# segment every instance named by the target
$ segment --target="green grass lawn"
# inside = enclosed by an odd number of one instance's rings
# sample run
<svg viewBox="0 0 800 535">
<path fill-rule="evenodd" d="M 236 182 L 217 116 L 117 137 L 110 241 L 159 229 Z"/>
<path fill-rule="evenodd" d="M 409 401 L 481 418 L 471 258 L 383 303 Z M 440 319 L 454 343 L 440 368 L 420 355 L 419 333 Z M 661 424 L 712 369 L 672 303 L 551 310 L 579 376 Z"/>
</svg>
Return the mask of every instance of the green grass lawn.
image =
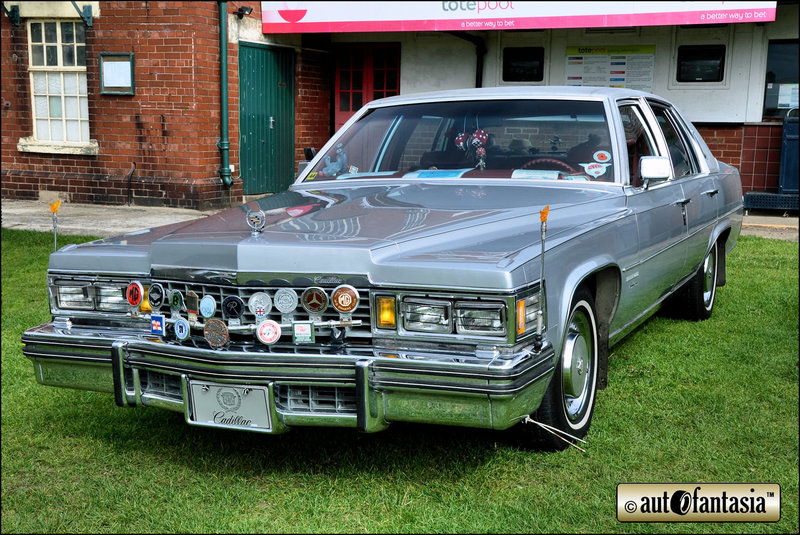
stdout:
<svg viewBox="0 0 800 535">
<path fill-rule="evenodd" d="M 47 258 L 53 247 L 52 234 L 2 229 L 2 532 L 352 532 L 752 532 L 798 533 L 798 244 L 743 236 L 728 260 L 728 285 L 719 289 L 714 317 L 698 324 L 656 316 L 611 351 L 608 388 L 600 392 L 585 454 L 572 449 L 557 454 L 522 450 L 500 433 L 421 425 L 393 425 L 385 432 L 372 435 L 337 429 L 297 429 L 279 437 L 188 427 L 180 414 L 154 409 L 122 409 L 115 406 L 113 395 L 40 386 L 35 380 L 31 363 L 22 355 L 20 337 L 24 329 L 49 320 L 45 283 Z M 615 514 L 616 485 L 625 482 L 776 482 L 783 488 L 780 523 L 621 524 Z M 60 243 L 86 241 L 88 237 L 60 237 Z"/>
</svg>

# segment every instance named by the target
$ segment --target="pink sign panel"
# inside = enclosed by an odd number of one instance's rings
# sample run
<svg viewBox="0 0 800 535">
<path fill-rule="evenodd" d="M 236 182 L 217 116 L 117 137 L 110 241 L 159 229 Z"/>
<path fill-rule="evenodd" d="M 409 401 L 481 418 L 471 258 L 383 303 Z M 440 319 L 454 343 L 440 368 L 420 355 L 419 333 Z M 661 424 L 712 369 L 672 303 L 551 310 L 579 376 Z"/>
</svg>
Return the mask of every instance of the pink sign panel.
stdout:
<svg viewBox="0 0 800 535">
<path fill-rule="evenodd" d="M 444 1 L 407 2 L 262 2 L 262 33 L 281 33 L 427 31 L 492 30 L 609 27 L 768 22 L 775 20 L 776 2 L 546 2 L 498 1 Z"/>
</svg>

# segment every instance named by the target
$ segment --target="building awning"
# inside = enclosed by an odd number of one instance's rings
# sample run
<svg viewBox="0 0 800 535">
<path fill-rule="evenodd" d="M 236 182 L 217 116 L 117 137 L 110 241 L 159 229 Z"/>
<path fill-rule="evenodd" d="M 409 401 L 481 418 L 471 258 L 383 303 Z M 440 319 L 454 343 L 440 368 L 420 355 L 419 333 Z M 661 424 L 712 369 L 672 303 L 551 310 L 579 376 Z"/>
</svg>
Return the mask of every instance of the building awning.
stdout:
<svg viewBox="0 0 800 535">
<path fill-rule="evenodd" d="M 500 30 L 650 26 L 769 22 L 775 20 L 777 2 L 732 2 L 726 1 L 702 2 L 544 2 L 502 1 L 444 1 L 417 2 L 262 2 L 262 21 L 263 33 L 318 33 L 433 31 Z"/>
</svg>

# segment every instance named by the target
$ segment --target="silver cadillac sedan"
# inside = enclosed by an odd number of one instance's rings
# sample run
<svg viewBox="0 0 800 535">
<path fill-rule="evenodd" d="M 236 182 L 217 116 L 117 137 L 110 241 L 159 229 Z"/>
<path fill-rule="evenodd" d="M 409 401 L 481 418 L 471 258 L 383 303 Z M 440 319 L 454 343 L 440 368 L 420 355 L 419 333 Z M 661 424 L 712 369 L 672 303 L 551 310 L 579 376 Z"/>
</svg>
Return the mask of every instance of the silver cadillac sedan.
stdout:
<svg viewBox="0 0 800 535">
<path fill-rule="evenodd" d="M 24 332 L 24 349 L 41 384 L 109 392 L 120 407 L 147 406 L 179 411 L 191 425 L 279 434 L 297 426 L 336 426 L 377 433 L 393 422 L 431 423 L 503 430 L 514 426 L 529 444 L 556 450 L 583 439 L 590 426 L 598 389 L 605 388 L 609 348 L 663 306 L 693 321 L 710 317 L 718 288 L 726 283 L 726 256 L 737 242 L 742 222 L 742 190 L 738 170 L 716 160 L 692 124 L 671 103 L 655 95 L 624 89 L 559 87 L 516 87 L 450 91 L 388 98 L 367 104 L 303 167 L 290 189 L 205 218 L 61 248 L 51 255 L 47 276 L 52 321 Z"/>
</svg>

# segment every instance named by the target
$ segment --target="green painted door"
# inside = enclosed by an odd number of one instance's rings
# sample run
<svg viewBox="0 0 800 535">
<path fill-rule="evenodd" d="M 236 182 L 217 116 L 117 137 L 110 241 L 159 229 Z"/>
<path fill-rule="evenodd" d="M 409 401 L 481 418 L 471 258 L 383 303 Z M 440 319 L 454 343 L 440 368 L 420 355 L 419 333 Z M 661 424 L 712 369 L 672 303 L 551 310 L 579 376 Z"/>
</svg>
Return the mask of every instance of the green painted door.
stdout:
<svg viewBox="0 0 800 535">
<path fill-rule="evenodd" d="M 240 173 L 243 183 L 244 194 L 249 195 L 282 191 L 294 181 L 294 53 L 292 49 L 239 42 L 240 160 Z"/>
</svg>

